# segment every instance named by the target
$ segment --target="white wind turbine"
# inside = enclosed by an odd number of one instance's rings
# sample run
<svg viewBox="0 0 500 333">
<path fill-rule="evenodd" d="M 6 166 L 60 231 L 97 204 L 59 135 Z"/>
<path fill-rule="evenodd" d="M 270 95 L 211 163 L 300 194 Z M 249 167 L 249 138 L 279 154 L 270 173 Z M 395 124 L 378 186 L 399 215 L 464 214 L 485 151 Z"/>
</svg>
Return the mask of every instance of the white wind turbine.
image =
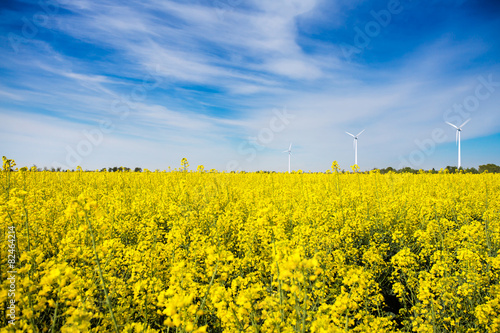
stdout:
<svg viewBox="0 0 500 333">
<path fill-rule="evenodd" d="M 358 165 L 357 160 L 357 143 L 359 135 L 361 135 L 363 133 L 365 129 L 364 129 L 356 135 L 350 134 L 352 133 L 346 132 L 346 133 L 354 138 L 353 144 L 355 152 L 355 165 Z"/>
<path fill-rule="evenodd" d="M 292 143 L 290 143 L 288 150 L 282 151 L 284 152 L 288 152 L 288 173 L 292 172 L 291 171 L 291 169 L 290 165 L 291 167 L 290 161 L 291 163 L 291 153 Z"/>
<path fill-rule="evenodd" d="M 445 122 L 449 125 L 453 127 L 457 130 L 456 135 L 456 142 L 458 146 L 458 169 L 462 168 L 461 167 L 461 153 L 460 134 L 462 130 L 462 127 L 466 125 L 471 119 L 469 117 L 464 123 L 459 126 L 454 125 L 449 122 Z"/>
</svg>

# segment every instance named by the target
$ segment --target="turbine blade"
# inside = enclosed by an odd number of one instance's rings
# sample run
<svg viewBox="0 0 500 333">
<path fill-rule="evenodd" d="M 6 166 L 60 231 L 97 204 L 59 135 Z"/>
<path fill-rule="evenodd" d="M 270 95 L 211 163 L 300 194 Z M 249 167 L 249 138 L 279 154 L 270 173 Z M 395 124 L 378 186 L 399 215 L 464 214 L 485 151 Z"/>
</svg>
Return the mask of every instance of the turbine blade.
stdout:
<svg viewBox="0 0 500 333">
<path fill-rule="evenodd" d="M 346 131 L 346 133 L 354 138 L 356 136 Z"/>
<path fill-rule="evenodd" d="M 463 124 L 458 127 L 461 128 L 468 123 L 471 119 L 472 118 L 470 118 L 466 120 Z"/>
<path fill-rule="evenodd" d="M 451 123 L 447 122 L 444 122 L 451 126 L 458 130 L 458 127 Z"/>
<path fill-rule="evenodd" d="M 362 134 L 365 130 L 364 128 L 363 130 L 356 135 L 356 137 L 357 137 Z"/>
<path fill-rule="evenodd" d="M 458 145 L 458 140 L 459 132 L 457 129 L 456 134 L 456 145 Z"/>
<path fill-rule="evenodd" d="M 290 151 L 292 147 L 292 143 L 290 143 L 289 149 Z"/>
</svg>

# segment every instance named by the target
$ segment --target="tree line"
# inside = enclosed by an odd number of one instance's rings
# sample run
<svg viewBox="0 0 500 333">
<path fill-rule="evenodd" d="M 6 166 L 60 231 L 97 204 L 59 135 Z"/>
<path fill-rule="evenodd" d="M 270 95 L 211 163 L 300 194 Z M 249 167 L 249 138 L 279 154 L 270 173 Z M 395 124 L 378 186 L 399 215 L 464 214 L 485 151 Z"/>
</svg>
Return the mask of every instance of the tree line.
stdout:
<svg viewBox="0 0 500 333">
<path fill-rule="evenodd" d="M 461 168 L 459 169 L 465 173 L 478 174 L 486 172 L 491 173 L 500 173 L 500 166 L 493 164 L 484 164 L 486 165 L 481 165 L 477 168 Z M 102 172 L 143 172 L 143 169 L 139 167 L 135 167 L 133 170 L 128 167 L 118 167 L 114 166 L 116 167 L 103 168 L 99 170 L 81 170 L 87 172 L 93 172 L 97 171 Z M 400 169 L 396 169 L 392 167 L 386 167 L 388 168 L 376 169 L 371 170 L 379 170 L 380 174 L 385 174 L 390 172 L 397 173 L 412 173 L 416 174 L 422 171 L 418 169 L 414 169 L 410 167 L 405 167 Z M 28 169 L 27 167 L 21 168 L 23 172 L 29 170 L 34 171 L 67 172 L 65 171 L 73 172 L 76 170 L 63 170 L 60 168 L 38 168 L 35 164 L 32 168 Z M 446 168 L 438 170 L 434 168 L 430 170 L 423 170 L 427 173 L 441 173 L 439 172 L 456 173 L 458 168 L 454 166 L 447 166 Z M 260 173 L 276 173 L 276 171 L 257 171 Z M 344 169 L 342 172 L 346 172 Z M 231 173 L 235 173 L 233 170 Z"/>
</svg>

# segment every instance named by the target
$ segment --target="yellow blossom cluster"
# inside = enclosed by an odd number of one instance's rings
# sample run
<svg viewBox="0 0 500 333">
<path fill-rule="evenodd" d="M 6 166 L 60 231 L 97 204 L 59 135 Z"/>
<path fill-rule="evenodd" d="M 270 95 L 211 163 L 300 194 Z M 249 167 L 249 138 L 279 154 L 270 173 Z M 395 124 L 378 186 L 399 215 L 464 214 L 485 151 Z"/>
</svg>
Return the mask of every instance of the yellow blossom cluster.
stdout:
<svg viewBox="0 0 500 333">
<path fill-rule="evenodd" d="M 188 171 L 186 159 L 181 170 L 170 172 L 59 172 L 15 171 L 13 160 L 4 159 L 1 175 L 0 217 L 4 238 L 2 242 L 0 302 L 3 306 L 0 332 L 397 332 L 500 332 L 500 176 L 493 174 L 420 174 L 341 173 L 335 163 L 330 173 L 225 173 L 200 167 L 194 172 Z M 5 304 L 10 301 L 9 255 L 15 254 L 15 289 L 16 321 L 10 325 Z M 8 253 L 7 229 L 15 227 L 15 249 Z"/>
</svg>

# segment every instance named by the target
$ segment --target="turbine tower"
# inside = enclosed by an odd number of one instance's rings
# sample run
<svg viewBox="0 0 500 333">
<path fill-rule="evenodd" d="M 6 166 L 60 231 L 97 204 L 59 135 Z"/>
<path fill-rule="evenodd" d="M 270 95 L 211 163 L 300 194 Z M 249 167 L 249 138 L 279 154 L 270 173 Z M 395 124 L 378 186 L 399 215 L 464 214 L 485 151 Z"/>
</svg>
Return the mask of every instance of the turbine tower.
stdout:
<svg viewBox="0 0 500 333">
<path fill-rule="evenodd" d="M 462 127 L 466 125 L 471 119 L 469 117 L 464 123 L 459 126 L 457 126 L 449 122 L 445 122 L 449 125 L 453 127 L 457 130 L 456 133 L 456 142 L 458 146 L 458 169 L 462 168 L 461 167 L 461 144 L 460 142 L 461 136 L 460 134 L 462 130 Z"/>
<path fill-rule="evenodd" d="M 354 138 L 353 144 L 355 152 L 355 165 L 358 165 L 357 160 L 357 143 L 359 135 L 361 135 L 363 133 L 365 129 L 364 129 L 356 135 L 350 134 L 352 133 L 346 132 L 346 133 Z"/>
<path fill-rule="evenodd" d="M 291 169 L 290 165 L 291 167 L 290 161 L 291 163 L 291 153 L 292 143 L 290 143 L 288 150 L 282 151 L 284 152 L 288 152 L 288 173 L 292 172 L 291 171 Z"/>
</svg>

